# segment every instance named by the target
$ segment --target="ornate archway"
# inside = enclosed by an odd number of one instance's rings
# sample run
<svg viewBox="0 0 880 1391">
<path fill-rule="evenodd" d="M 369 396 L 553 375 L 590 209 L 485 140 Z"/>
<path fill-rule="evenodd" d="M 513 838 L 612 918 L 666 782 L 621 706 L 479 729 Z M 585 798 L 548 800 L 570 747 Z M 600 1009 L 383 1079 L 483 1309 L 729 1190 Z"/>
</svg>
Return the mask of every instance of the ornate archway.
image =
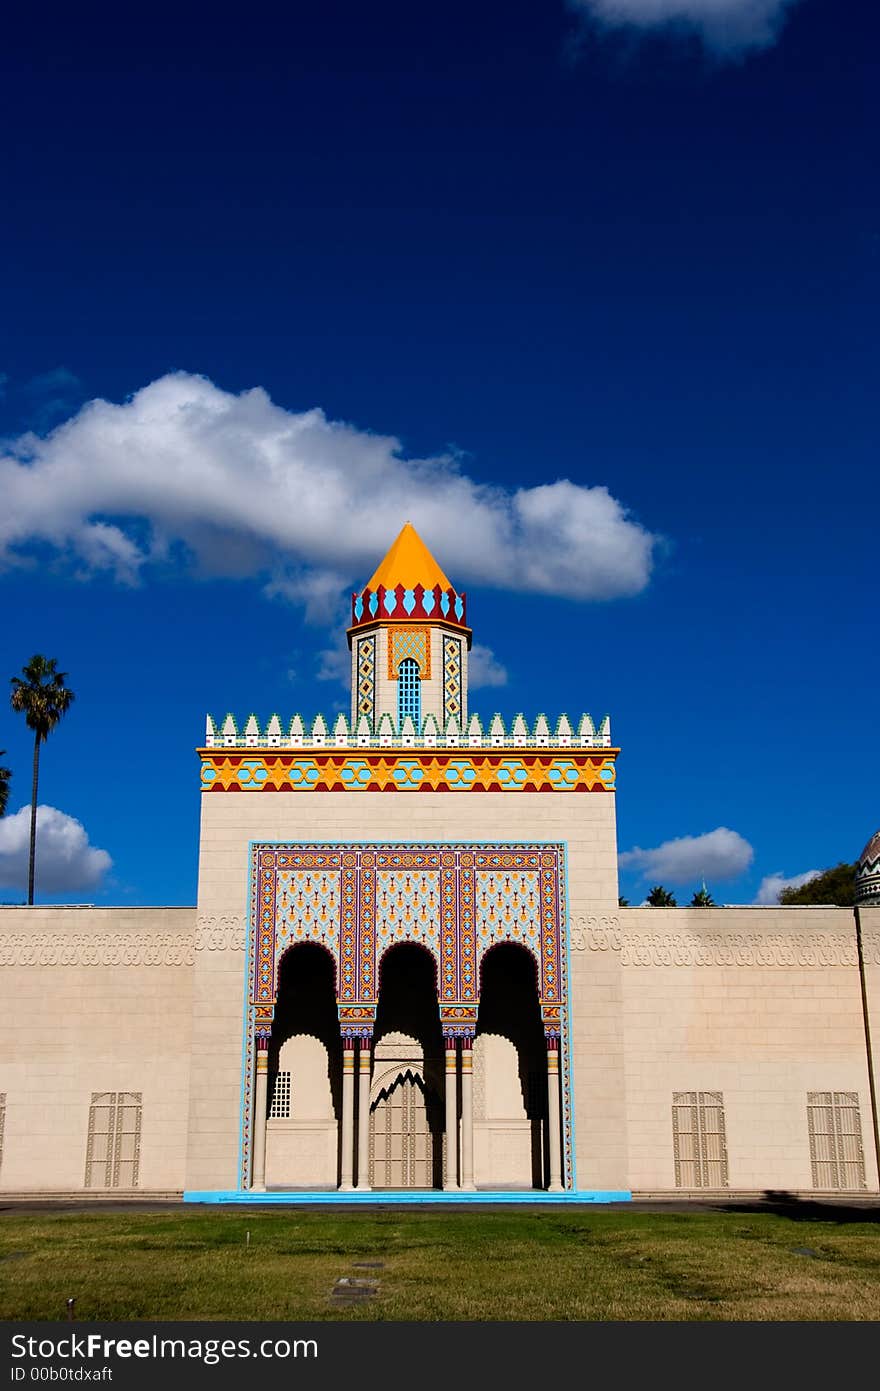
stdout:
<svg viewBox="0 0 880 1391">
<path fill-rule="evenodd" d="M 404 944 L 422 947 L 434 961 L 437 979 L 437 1013 L 445 1050 L 446 1187 L 473 1188 L 473 1047 L 480 1005 L 480 972 L 484 959 L 500 942 L 522 946 L 534 959 L 545 1057 L 550 1153 L 546 1169 L 549 1188 L 574 1187 L 570 1054 L 568 1042 L 565 853 L 563 844 L 333 844 L 263 843 L 252 846 L 252 899 L 248 954 L 249 1008 L 244 1050 L 241 1186 L 261 1187 L 265 1159 L 259 1119 L 266 1111 L 269 1042 L 277 1002 L 279 961 L 292 944 L 309 942 L 323 947 L 335 961 L 337 1024 L 342 1050 L 340 1137 L 340 1188 L 368 1186 L 372 1043 L 377 1034 L 380 964 L 387 951 Z"/>
</svg>

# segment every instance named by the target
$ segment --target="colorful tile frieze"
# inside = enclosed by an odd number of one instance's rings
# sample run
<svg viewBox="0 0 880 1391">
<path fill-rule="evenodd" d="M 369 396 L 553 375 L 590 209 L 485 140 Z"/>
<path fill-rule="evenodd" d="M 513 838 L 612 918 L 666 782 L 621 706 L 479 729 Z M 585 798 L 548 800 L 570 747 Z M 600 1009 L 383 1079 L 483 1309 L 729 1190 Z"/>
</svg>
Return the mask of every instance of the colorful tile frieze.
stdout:
<svg viewBox="0 0 880 1391">
<path fill-rule="evenodd" d="M 256 793 L 311 791 L 454 792 L 614 792 L 616 748 L 592 752 L 571 749 L 527 751 L 512 757 L 507 750 L 379 750 L 363 749 L 354 753 L 315 749 L 308 753 L 203 749 L 201 753 L 201 783 L 203 792 Z"/>
</svg>

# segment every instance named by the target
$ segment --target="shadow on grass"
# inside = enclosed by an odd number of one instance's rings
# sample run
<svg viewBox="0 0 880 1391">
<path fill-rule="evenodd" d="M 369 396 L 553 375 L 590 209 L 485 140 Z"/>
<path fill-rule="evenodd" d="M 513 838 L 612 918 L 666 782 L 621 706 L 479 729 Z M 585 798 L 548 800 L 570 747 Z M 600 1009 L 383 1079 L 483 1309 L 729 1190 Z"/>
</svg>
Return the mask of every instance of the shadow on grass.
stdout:
<svg viewBox="0 0 880 1391">
<path fill-rule="evenodd" d="M 834 1223 L 880 1223 L 880 1204 L 869 1199 L 865 1201 L 825 1200 L 804 1198 L 784 1190 L 767 1189 L 761 1199 L 718 1205 L 719 1210 L 734 1213 L 770 1213 L 797 1221 L 818 1221 Z"/>
</svg>

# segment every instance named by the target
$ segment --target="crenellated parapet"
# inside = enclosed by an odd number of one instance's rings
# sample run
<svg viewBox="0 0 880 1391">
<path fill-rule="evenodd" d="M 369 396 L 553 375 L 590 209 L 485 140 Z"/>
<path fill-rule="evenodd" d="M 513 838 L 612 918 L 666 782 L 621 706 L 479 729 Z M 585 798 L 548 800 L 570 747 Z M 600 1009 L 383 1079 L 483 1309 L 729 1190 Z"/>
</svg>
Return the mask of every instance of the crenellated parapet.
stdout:
<svg viewBox="0 0 880 1391">
<path fill-rule="evenodd" d="M 342 712 L 330 721 L 320 713 L 309 723 L 299 713 L 283 723 L 276 713 L 262 726 L 254 713 L 242 723 L 230 713 L 220 722 L 207 715 L 205 748 L 362 748 L 475 749 L 520 748 L 611 748 L 610 716 L 605 715 L 597 725 L 587 712 L 574 721 L 562 713 L 553 724 L 543 713 L 530 722 L 520 713 L 507 724 L 497 712 L 485 725 L 475 713 L 462 728 L 452 715 L 443 728 L 433 714 L 428 714 L 418 730 L 409 716 L 400 725 L 387 711 L 375 724 L 363 715 L 353 724 Z"/>
</svg>

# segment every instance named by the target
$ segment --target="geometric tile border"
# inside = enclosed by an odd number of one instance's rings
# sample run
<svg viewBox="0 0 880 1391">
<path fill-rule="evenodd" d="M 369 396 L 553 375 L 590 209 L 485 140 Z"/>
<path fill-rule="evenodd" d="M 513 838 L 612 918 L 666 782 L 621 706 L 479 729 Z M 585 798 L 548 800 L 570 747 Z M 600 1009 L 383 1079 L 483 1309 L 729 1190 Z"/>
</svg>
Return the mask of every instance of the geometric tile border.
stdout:
<svg viewBox="0 0 880 1391">
<path fill-rule="evenodd" d="M 470 752 L 463 750 L 371 750 L 366 748 L 350 752 L 311 750 L 305 752 L 203 749 L 201 753 L 201 786 L 205 793 L 260 793 L 312 791 L 453 792 L 547 792 L 612 792 L 615 787 L 615 750 L 594 752 L 575 750 L 512 753 L 507 750 Z"/>
</svg>

